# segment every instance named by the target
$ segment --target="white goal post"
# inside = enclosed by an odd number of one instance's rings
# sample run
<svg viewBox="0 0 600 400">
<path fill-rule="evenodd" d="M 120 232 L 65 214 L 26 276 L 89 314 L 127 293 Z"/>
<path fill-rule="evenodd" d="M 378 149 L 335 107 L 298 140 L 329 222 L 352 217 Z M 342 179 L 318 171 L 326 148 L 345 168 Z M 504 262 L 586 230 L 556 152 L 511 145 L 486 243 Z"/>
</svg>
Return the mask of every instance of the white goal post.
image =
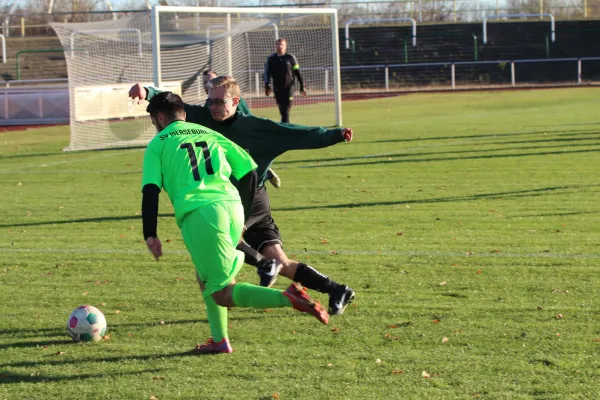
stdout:
<svg viewBox="0 0 600 400">
<path fill-rule="evenodd" d="M 139 105 L 127 99 L 127 90 L 132 84 L 139 82 L 179 93 L 188 104 L 203 104 L 206 97 L 202 84 L 202 70 L 211 69 L 222 75 L 232 75 L 240 85 L 242 95 L 254 115 L 279 121 L 280 117 L 274 98 L 265 96 L 263 75 L 265 61 L 274 51 L 276 38 L 285 38 L 288 42 L 288 53 L 296 55 L 308 94 L 305 98 L 299 95 L 299 84 L 295 85 L 296 94 L 291 112 L 291 122 L 305 125 L 342 126 L 339 32 L 336 9 L 314 8 L 195 7 L 153 6 L 151 10 L 113 20 L 85 23 L 52 23 L 62 43 L 69 73 L 71 142 L 67 150 L 82 150 L 146 145 L 156 133 L 145 111 L 146 101 Z"/>
</svg>

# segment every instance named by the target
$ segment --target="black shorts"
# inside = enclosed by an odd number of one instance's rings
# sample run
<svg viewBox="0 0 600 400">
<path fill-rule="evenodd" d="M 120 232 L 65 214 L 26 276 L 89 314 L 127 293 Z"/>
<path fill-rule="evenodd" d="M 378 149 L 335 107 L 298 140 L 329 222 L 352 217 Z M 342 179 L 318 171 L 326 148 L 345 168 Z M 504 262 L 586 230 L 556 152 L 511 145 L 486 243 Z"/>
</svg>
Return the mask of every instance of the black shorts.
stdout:
<svg viewBox="0 0 600 400">
<path fill-rule="evenodd" d="M 271 215 L 270 200 L 266 188 L 264 187 L 257 190 L 254 201 L 252 212 L 246 224 L 247 229 L 243 236 L 244 239 L 251 247 L 260 252 L 265 245 L 274 244 L 282 244 L 280 232 Z"/>
</svg>

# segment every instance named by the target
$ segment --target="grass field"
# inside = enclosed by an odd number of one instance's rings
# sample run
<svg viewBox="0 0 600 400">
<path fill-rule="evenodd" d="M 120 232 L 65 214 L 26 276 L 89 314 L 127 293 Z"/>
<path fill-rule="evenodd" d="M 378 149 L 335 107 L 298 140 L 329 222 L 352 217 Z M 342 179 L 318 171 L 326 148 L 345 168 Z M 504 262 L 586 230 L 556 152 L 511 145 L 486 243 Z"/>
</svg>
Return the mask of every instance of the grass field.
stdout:
<svg viewBox="0 0 600 400">
<path fill-rule="evenodd" d="M 234 354 L 198 357 L 184 354 L 210 334 L 191 265 L 166 196 L 161 196 L 159 234 L 166 248 L 163 260 L 156 264 L 144 248 L 139 214 L 142 149 L 63 153 L 69 137 L 65 127 L 0 133 L 0 399 L 471 399 L 596 399 L 600 388 L 599 214 L 600 122 L 598 107 L 599 89 L 562 90 L 415 95 L 344 103 L 345 123 L 355 129 L 356 141 L 321 150 L 288 153 L 275 163 L 284 187 L 270 190 L 274 216 L 282 232 L 288 253 L 356 289 L 356 302 L 341 316 L 332 317 L 329 327 L 289 309 L 260 310 L 238 309 L 229 312 Z M 110 338 L 95 344 L 70 343 L 64 327 L 70 310 L 82 304 L 97 305 L 107 316 Z M 249 267 L 243 269 L 239 281 L 257 282 L 256 273 Z M 275 286 L 285 288 L 289 282 L 282 277 Z"/>
</svg>

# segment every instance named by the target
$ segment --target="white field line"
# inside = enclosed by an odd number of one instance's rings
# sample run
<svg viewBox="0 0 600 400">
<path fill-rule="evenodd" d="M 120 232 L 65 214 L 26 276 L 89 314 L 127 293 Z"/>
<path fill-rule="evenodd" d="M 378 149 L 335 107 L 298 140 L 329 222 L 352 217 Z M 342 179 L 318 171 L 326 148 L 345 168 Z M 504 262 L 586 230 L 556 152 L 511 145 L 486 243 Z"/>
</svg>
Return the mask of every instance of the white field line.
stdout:
<svg viewBox="0 0 600 400">
<path fill-rule="evenodd" d="M 109 154 L 105 154 L 98 156 L 93 156 L 82 158 L 51 162 L 45 163 L 41 162 L 33 162 L 26 166 L 20 166 L 16 168 L 10 169 L 0 170 L 0 173 L 8 173 L 21 172 L 25 169 L 38 168 L 45 168 L 60 165 L 72 164 L 76 163 L 85 162 L 92 160 L 96 160 L 109 158 L 118 156 L 135 151 L 140 151 L 142 150 L 131 149 L 127 149 L 129 150 L 116 153 Z"/>
<path fill-rule="evenodd" d="M 405 252 L 387 251 L 347 250 L 336 250 L 322 251 L 310 250 L 306 251 L 302 250 L 287 250 L 287 255 L 329 255 L 352 256 L 383 256 L 406 257 L 454 257 L 477 258 L 518 258 L 541 259 L 545 258 L 554 259 L 600 259 L 600 254 L 575 254 L 553 253 L 478 253 L 452 252 L 426 251 L 409 251 Z M 144 254 L 149 252 L 142 249 L 99 249 L 79 248 L 63 249 L 41 248 L 0 248 L 0 253 L 31 253 L 46 254 L 57 253 L 66 254 L 70 253 L 77 254 Z M 165 254 L 188 254 L 187 250 L 174 250 L 172 251 L 165 251 Z"/>
</svg>

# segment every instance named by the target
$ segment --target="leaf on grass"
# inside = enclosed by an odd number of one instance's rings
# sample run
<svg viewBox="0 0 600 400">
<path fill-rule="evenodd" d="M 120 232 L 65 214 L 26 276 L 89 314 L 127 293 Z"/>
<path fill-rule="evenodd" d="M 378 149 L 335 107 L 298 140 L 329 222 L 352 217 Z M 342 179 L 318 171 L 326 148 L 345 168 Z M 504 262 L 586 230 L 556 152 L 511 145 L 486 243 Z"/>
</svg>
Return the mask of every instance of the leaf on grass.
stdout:
<svg viewBox="0 0 600 400">
<path fill-rule="evenodd" d="M 128 237 L 124 234 L 120 234 L 119 237 L 120 239 L 124 239 Z"/>
<path fill-rule="evenodd" d="M 103 341 L 104 340 L 110 340 L 111 336 L 112 335 L 109 334 L 105 335 L 101 337 Z"/>
<path fill-rule="evenodd" d="M 502 252 L 498 249 L 495 249 L 491 250 L 491 253 L 497 253 Z"/>
<path fill-rule="evenodd" d="M 325 238 L 321 238 L 321 244 L 327 244 L 329 243 L 327 239 Z"/>
<path fill-rule="evenodd" d="M 442 342 L 443 344 L 447 343 L 449 339 L 447 337 L 443 337 Z"/>
<path fill-rule="evenodd" d="M 275 400 L 279 400 L 279 395 L 276 393 L 275 392 L 272 396 L 273 399 Z"/>
<path fill-rule="evenodd" d="M 115 310 L 115 314 L 119 314 L 122 312 L 119 310 Z"/>
<path fill-rule="evenodd" d="M 328 362 L 327 367 L 332 367 L 335 365 L 331 363 L 329 363 Z"/>
<path fill-rule="evenodd" d="M 474 393 L 473 392 L 472 397 L 480 397 L 482 396 L 478 393 Z"/>
<path fill-rule="evenodd" d="M 149 400 L 160 400 L 158 398 L 153 395 L 152 394 L 149 398 Z"/>
<path fill-rule="evenodd" d="M 439 324 L 440 320 L 439 319 L 435 319 L 431 322 L 434 324 Z"/>
<path fill-rule="evenodd" d="M 90 293 L 86 291 L 86 292 L 83 293 L 83 296 L 86 296 Z"/>
<path fill-rule="evenodd" d="M 60 351 L 56 353 L 54 354 L 56 355 L 63 355 L 66 353 L 64 351 Z"/>
<path fill-rule="evenodd" d="M 335 333 L 341 332 L 339 331 L 341 330 L 337 327 L 335 327 L 330 330 Z"/>
<path fill-rule="evenodd" d="M 592 341 L 595 343 L 600 343 L 600 338 L 597 338 Z"/>
<path fill-rule="evenodd" d="M 394 370 L 389 373 L 391 374 L 402 374 L 406 371 L 402 370 Z"/>
<path fill-rule="evenodd" d="M 46 272 L 48 273 L 43 273 L 39 275 L 41 276 L 51 276 L 54 274 L 51 272 Z"/>
<path fill-rule="evenodd" d="M 425 378 L 431 378 L 431 374 L 424 370 L 423 372 L 422 370 L 422 377 Z"/>
<path fill-rule="evenodd" d="M 404 234 L 404 232 L 403 231 L 399 231 L 395 234 L 398 236 L 403 236 Z"/>
<path fill-rule="evenodd" d="M 556 336 L 559 337 L 562 335 L 560 333 L 556 333 Z"/>
<path fill-rule="evenodd" d="M 165 321 L 164 320 L 160 320 L 159 323 L 159 325 L 165 325 Z"/>
<path fill-rule="evenodd" d="M 457 267 L 460 265 L 458 264 L 452 264 L 452 267 Z"/>
<path fill-rule="evenodd" d="M 497 210 L 488 210 L 488 212 L 492 213 L 497 212 Z"/>
<path fill-rule="evenodd" d="M 296 331 L 294 330 L 291 331 L 292 334 L 296 334 Z"/>
<path fill-rule="evenodd" d="M 388 325 L 388 328 L 393 329 L 397 328 L 397 325 Z"/>
<path fill-rule="evenodd" d="M 178 277 L 174 279 L 177 281 L 182 281 L 186 279 L 183 277 Z"/>
<path fill-rule="evenodd" d="M 331 254 L 334 255 L 340 254 L 336 251 L 331 251 Z"/>
<path fill-rule="evenodd" d="M 453 330 L 452 332 L 457 333 L 463 332 L 463 330 L 461 329 L 455 329 L 457 330 Z"/>
<path fill-rule="evenodd" d="M 163 381 L 164 379 L 164 377 L 160 376 L 154 376 L 153 375 L 152 380 L 157 381 Z"/>
<path fill-rule="evenodd" d="M 266 313 L 270 313 L 274 310 L 267 308 L 265 308 L 263 311 Z"/>
<path fill-rule="evenodd" d="M 537 306 L 537 310 L 542 310 L 543 308 L 541 306 Z"/>
<path fill-rule="evenodd" d="M 134 336 L 133 333 L 128 333 L 127 336 L 129 337 L 133 337 Z"/>
<path fill-rule="evenodd" d="M 443 286 L 447 285 L 447 282 L 445 281 L 443 281 L 438 285 Z"/>
<path fill-rule="evenodd" d="M 165 241 L 166 243 L 170 243 L 173 241 L 170 239 L 166 239 Z"/>
<path fill-rule="evenodd" d="M 482 269 L 478 269 L 476 272 L 477 275 L 479 275 L 483 274 L 483 270 Z"/>
<path fill-rule="evenodd" d="M 558 319 L 564 319 L 564 317 L 562 313 L 558 313 L 560 314 L 557 314 L 555 318 Z"/>
<path fill-rule="evenodd" d="M 465 253 L 466 256 L 470 256 L 474 254 L 472 251 L 469 251 Z"/>
<path fill-rule="evenodd" d="M 380 359 L 376 359 L 376 361 L 375 362 L 379 364 L 381 364 L 383 361 Z"/>
<path fill-rule="evenodd" d="M 553 289 L 553 293 L 564 293 L 568 294 L 570 292 L 567 290 L 557 289 Z"/>
</svg>

